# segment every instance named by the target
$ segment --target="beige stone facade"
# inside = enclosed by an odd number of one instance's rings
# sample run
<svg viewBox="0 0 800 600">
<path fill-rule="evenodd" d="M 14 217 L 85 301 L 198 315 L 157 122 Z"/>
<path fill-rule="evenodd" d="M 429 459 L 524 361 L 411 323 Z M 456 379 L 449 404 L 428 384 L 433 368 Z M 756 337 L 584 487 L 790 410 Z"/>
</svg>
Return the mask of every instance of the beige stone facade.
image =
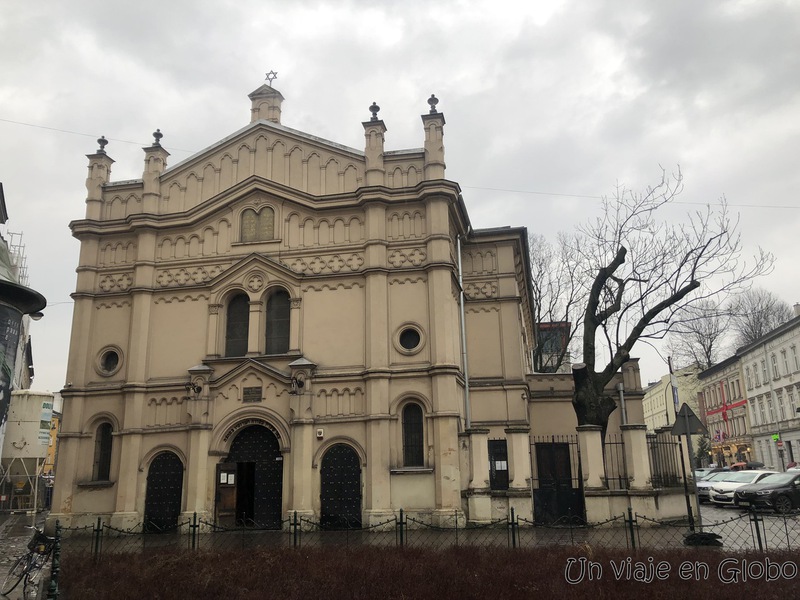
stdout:
<svg viewBox="0 0 800 600">
<path fill-rule="evenodd" d="M 173 523 L 193 513 L 219 524 L 254 522 L 277 527 L 293 514 L 332 525 L 370 525 L 393 518 L 400 509 L 435 521 L 454 517 L 482 523 L 509 513 L 532 519 L 531 430 L 575 436 L 575 415 L 561 391 L 571 385 L 568 375 L 531 376 L 532 317 L 526 228 L 473 229 L 457 184 L 444 178 L 443 116 L 432 96 L 421 119 L 421 149 L 385 150 L 386 127 L 374 104 L 364 124 L 365 147 L 358 151 L 281 125 L 283 97 L 265 84 L 251 95 L 251 124 L 170 169 L 159 131 L 146 153 L 142 179 L 112 183 L 105 141 L 89 159 L 85 218 L 70 225 L 81 246 L 70 354 L 61 427 L 58 470 L 51 517 L 70 525 L 85 525 L 100 516 L 117 527 Z M 628 422 L 642 423 L 639 369 L 632 362 L 621 380 L 632 394 Z"/>
</svg>

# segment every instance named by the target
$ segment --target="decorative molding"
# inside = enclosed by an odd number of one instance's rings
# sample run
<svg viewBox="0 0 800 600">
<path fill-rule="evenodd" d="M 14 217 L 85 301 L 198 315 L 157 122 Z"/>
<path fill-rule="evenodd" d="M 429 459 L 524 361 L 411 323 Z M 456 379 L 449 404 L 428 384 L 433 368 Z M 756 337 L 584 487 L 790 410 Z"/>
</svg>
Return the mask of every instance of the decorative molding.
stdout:
<svg viewBox="0 0 800 600">
<path fill-rule="evenodd" d="M 468 307 L 465 312 L 473 314 L 485 312 L 486 313 L 496 313 L 500 312 L 499 307 L 495 304 L 490 306 Z"/>
<path fill-rule="evenodd" d="M 410 284 L 419 283 L 426 283 L 428 279 L 424 276 L 396 276 L 398 277 L 393 277 L 388 280 L 389 285 L 412 283 Z"/>
<path fill-rule="evenodd" d="M 209 314 L 219 314 L 220 307 L 221 309 L 223 305 L 219 304 L 210 304 L 208 307 Z"/>
<path fill-rule="evenodd" d="M 301 298 L 292 298 L 290 301 L 290 308 L 293 309 L 297 309 L 301 308 L 302 300 Z"/>
<path fill-rule="evenodd" d="M 224 269 L 224 265 L 212 265 L 208 266 L 198 266 L 194 267 L 159 270 L 156 279 L 157 283 L 161 288 L 174 287 L 178 287 L 201 284 L 209 281 L 221 273 Z"/>
<path fill-rule="evenodd" d="M 364 287 L 363 283 L 356 281 L 352 281 L 346 283 L 342 282 L 331 284 L 325 283 L 317 285 L 310 284 L 301 289 L 303 292 L 314 291 L 319 292 L 327 290 L 332 291 L 340 289 L 345 289 L 362 288 Z"/>
<path fill-rule="evenodd" d="M 253 292 L 257 292 L 263 288 L 267 279 L 266 275 L 258 271 L 252 273 L 248 276 L 246 285 L 249 290 Z"/>
<path fill-rule="evenodd" d="M 360 254 L 355 253 L 348 255 L 320 255 L 310 258 L 299 257 L 284 261 L 282 263 L 296 273 L 317 275 L 321 274 L 338 273 L 344 270 L 352 272 L 358 271 L 364 263 L 364 257 Z"/>
<path fill-rule="evenodd" d="M 169 304 L 175 302 L 182 303 L 188 301 L 194 302 L 200 300 L 209 301 L 209 296 L 205 294 L 199 294 L 191 295 L 187 294 L 182 296 L 164 296 L 157 298 L 154 302 L 154 304 Z"/>
<path fill-rule="evenodd" d="M 428 258 L 423 248 L 401 249 L 392 250 L 388 255 L 387 260 L 389 264 L 396 268 L 411 266 L 415 267 L 420 265 Z"/>
<path fill-rule="evenodd" d="M 498 294 L 498 287 L 496 282 L 486 281 L 488 282 L 475 282 L 466 284 L 464 288 L 464 292 L 467 298 L 472 300 L 477 299 L 481 299 L 496 298 Z"/>
<path fill-rule="evenodd" d="M 133 282 L 133 272 L 127 272 L 123 273 L 113 273 L 102 276 L 97 286 L 104 292 L 121 291 L 127 291 L 131 286 Z"/>
<path fill-rule="evenodd" d="M 131 306 L 131 302 L 127 300 L 109 300 L 97 303 L 95 306 L 96 309 L 107 308 L 118 308 L 129 307 Z"/>
<path fill-rule="evenodd" d="M 365 414 L 365 394 L 362 388 L 357 386 L 351 389 L 350 387 L 341 388 L 320 389 L 315 397 L 320 401 L 320 408 L 317 412 L 322 416 L 334 416 L 357 415 Z"/>
</svg>

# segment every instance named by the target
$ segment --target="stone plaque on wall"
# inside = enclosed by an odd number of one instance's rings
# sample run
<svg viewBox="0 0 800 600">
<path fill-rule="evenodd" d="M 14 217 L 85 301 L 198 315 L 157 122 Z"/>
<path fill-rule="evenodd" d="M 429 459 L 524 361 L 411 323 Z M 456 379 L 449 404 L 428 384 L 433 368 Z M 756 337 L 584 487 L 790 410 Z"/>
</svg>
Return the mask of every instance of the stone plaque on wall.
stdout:
<svg viewBox="0 0 800 600">
<path fill-rule="evenodd" d="M 258 387 L 243 387 L 243 402 L 262 402 L 262 389 L 259 385 Z"/>
</svg>

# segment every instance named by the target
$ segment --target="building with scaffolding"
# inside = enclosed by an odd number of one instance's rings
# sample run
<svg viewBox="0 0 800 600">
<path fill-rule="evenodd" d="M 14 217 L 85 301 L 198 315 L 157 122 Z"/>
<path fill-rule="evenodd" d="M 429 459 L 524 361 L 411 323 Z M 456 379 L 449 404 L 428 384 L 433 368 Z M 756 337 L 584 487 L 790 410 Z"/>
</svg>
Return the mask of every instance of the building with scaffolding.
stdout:
<svg viewBox="0 0 800 600">
<path fill-rule="evenodd" d="M 38 318 L 46 304 L 44 297 L 28 287 L 28 277 L 25 250 L 21 234 L 10 232 L 3 227 L 0 231 L 0 453 L 0 510 L 27 510 L 36 505 L 35 499 L 38 491 L 38 475 L 47 453 L 49 439 L 42 435 L 42 422 L 46 421 L 45 432 L 49 435 L 53 398 L 51 394 L 35 394 L 27 391 L 15 394 L 11 390 L 29 390 L 33 379 L 33 362 L 29 332 L 30 318 Z M 0 184 L 0 225 L 4 226 L 8 218 L 2 184 Z M 35 419 L 28 418 L 35 413 Z"/>
</svg>

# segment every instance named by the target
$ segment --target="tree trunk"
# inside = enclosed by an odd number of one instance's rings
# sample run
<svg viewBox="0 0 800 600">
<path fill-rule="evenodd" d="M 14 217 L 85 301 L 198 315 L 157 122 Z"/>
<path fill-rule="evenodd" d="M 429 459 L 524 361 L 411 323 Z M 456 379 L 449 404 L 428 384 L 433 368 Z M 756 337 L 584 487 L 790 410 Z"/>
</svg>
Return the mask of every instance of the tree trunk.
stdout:
<svg viewBox="0 0 800 600">
<path fill-rule="evenodd" d="M 573 405 L 578 421 L 578 425 L 598 425 L 602 427 L 602 438 L 604 441 L 610 415 L 617 408 L 615 399 L 604 394 L 605 385 L 598 385 L 594 380 L 586 365 L 582 363 L 575 363 L 572 367 L 574 386 Z"/>
</svg>

